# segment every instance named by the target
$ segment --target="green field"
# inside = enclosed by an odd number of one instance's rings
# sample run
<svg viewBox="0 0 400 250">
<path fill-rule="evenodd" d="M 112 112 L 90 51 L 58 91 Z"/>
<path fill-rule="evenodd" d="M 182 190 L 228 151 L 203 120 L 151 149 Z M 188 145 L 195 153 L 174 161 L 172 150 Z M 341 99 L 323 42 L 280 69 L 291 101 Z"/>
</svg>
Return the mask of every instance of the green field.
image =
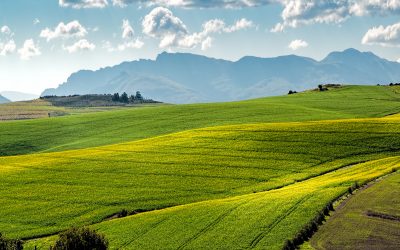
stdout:
<svg viewBox="0 0 400 250">
<path fill-rule="evenodd" d="M 0 122 L 9 121 L 20 120 L 24 120 L 44 118 L 52 118 L 61 116 L 65 116 L 81 114 L 91 113 L 103 111 L 112 111 L 124 109 L 129 108 L 133 108 L 147 106 L 160 106 L 164 104 L 137 104 L 128 106 L 114 105 L 106 106 L 102 105 L 96 106 L 79 107 L 55 105 L 51 102 L 45 99 L 37 99 L 30 101 L 12 102 L 4 104 L 0 104 Z"/>
<path fill-rule="evenodd" d="M 390 115 L 400 112 L 400 95 L 388 87 L 349 86 L 324 92 L 311 91 L 294 95 L 230 103 L 165 106 L 78 115 L 58 118 L 0 123 L 1 148 L 0 171 L 0 231 L 9 237 L 30 239 L 57 233 L 73 225 L 91 225 L 107 235 L 112 249 L 207 249 L 282 248 L 285 240 L 291 239 L 330 202 L 343 194 L 356 182 L 361 184 L 397 170 L 400 166 L 400 115 Z M 35 245 L 45 249 L 55 239 L 46 237 L 27 242 L 26 249 L 32 249 Z M 151 211 L 119 219 L 106 219 L 124 209 L 131 211 Z"/>
<path fill-rule="evenodd" d="M 288 96 L 265 98 L 239 102 L 208 104 L 176 105 L 159 107 L 133 108 L 117 111 L 52 118 L 27 121 L 5 122 L 0 122 L 0 156 L 24 154 L 45 151 L 49 152 L 98 146 L 135 140 L 197 128 L 221 125 L 269 122 L 284 122 L 373 117 L 379 117 L 399 112 L 399 106 L 400 95 L 394 92 L 395 88 L 370 86 L 345 86 L 345 87 L 324 92 L 317 92 L 311 91 Z"/>
<path fill-rule="evenodd" d="M 329 220 L 319 230 L 312 238 L 310 242 L 311 246 L 318 249 L 397 249 L 400 245 L 400 213 L 399 209 L 400 205 L 400 174 L 397 173 L 380 181 L 367 189 L 357 193 L 346 202 L 343 207 L 339 208 Z"/>
</svg>

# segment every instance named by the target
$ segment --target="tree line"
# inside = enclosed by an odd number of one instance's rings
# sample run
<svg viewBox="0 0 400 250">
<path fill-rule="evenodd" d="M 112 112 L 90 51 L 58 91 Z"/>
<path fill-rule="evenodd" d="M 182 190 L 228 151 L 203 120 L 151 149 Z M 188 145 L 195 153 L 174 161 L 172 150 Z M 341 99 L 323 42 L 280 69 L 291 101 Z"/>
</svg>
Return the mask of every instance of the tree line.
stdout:
<svg viewBox="0 0 400 250">
<path fill-rule="evenodd" d="M 125 92 L 124 91 L 121 95 L 118 93 L 114 93 L 112 97 L 112 101 L 115 102 L 119 102 L 128 104 L 129 103 L 141 103 L 145 101 L 145 100 L 141 94 L 140 91 L 136 91 L 136 93 L 137 94 L 128 96 L 129 95 Z"/>
</svg>

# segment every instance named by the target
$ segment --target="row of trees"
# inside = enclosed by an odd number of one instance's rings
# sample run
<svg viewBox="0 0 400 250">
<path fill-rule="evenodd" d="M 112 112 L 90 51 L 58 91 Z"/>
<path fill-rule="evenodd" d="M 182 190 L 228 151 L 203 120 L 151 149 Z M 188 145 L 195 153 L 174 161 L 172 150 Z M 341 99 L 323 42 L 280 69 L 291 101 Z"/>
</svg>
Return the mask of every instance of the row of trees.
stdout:
<svg viewBox="0 0 400 250">
<path fill-rule="evenodd" d="M 120 95 L 119 93 L 114 93 L 112 97 L 112 101 L 116 102 L 129 103 L 142 102 L 144 99 L 140 92 L 141 91 L 137 91 L 135 95 L 132 95 L 128 96 L 128 95 L 125 91 L 124 93 Z"/>
</svg>

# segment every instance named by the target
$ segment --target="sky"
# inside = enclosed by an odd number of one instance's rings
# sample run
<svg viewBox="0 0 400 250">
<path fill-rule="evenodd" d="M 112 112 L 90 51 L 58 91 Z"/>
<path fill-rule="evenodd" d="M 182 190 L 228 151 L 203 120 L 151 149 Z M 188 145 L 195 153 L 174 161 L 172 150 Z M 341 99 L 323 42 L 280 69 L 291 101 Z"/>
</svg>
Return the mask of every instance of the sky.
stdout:
<svg viewBox="0 0 400 250">
<path fill-rule="evenodd" d="M 323 59 L 328 53 L 353 48 L 363 51 L 370 51 L 391 61 L 400 60 L 400 0 L 201 0 L 39 0 L 0 0 L 0 92 L 8 90 L 39 94 L 46 88 L 56 87 L 67 80 L 70 74 L 82 69 L 96 69 L 138 59 L 155 59 L 158 54 L 164 52 L 184 52 L 231 60 L 237 60 L 244 56 L 272 57 L 293 54 L 310 57 L 319 60 Z"/>
</svg>

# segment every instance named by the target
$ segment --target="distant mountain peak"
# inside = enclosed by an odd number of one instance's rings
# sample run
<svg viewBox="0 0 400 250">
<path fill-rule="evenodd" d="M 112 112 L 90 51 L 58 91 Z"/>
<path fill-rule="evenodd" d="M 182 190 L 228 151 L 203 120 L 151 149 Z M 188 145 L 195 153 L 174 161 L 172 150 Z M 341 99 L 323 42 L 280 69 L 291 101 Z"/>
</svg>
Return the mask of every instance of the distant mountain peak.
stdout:
<svg viewBox="0 0 400 250">
<path fill-rule="evenodd" d="M 21 92 L 15 91 L 2 91 L 4 92 L 0 92 L 0 95 L 11 101 L 15 102 L 18 101 L 24 101 L 31 100 L 35 99 L 39 97 L 39 95 L 35 94 Z"/>
<path fill-rule="evenodd" d="M 386 61 L 386 59 L 381 58 L 371 52 L 362 52 L 358 50 L 353 48 L 351 48 L 341 51 L 335 51 L 328 54 L 321 62 L 327 63 L 331 63 L 342 62 L 340 63 L 349 62 L 355 62 L 358 64 L 366 60 L 381 60 Z"/>
<path fill-rule="evenodd" d="M 94 71 L 80 71 L 74 74 L 64 83 L 56 89 L 47 89 L 42 95 L 97 94 L 140 91 L 147 97 L 165 102 L 172 103 L 209 102 L 239 100 L 265 96 L 286 94 L 290 90 L 299 91 L 312 88 L 322 83 L 369 84 L 396 82 L 400 81 L 400 64 L 382 59 L 370 52 L 362 52 L 352 48 L 342 51 L 332 52 L 322 61 L 296 55 L 289 55 L 270 58 L 263 58 L 252 56 L 246 56 L 237 61 L 210 58 L 205 56 L 188 53 L 176 53 L 164 52 L 158 55 L 156 60 L 139 60 L 128 62 Z"/>
<path fill-rule="evenodd" d="M 10 102 L 11 101 L 1 95 L 0 96 L 0 104 L 2 104 Z"/>
</svg>

